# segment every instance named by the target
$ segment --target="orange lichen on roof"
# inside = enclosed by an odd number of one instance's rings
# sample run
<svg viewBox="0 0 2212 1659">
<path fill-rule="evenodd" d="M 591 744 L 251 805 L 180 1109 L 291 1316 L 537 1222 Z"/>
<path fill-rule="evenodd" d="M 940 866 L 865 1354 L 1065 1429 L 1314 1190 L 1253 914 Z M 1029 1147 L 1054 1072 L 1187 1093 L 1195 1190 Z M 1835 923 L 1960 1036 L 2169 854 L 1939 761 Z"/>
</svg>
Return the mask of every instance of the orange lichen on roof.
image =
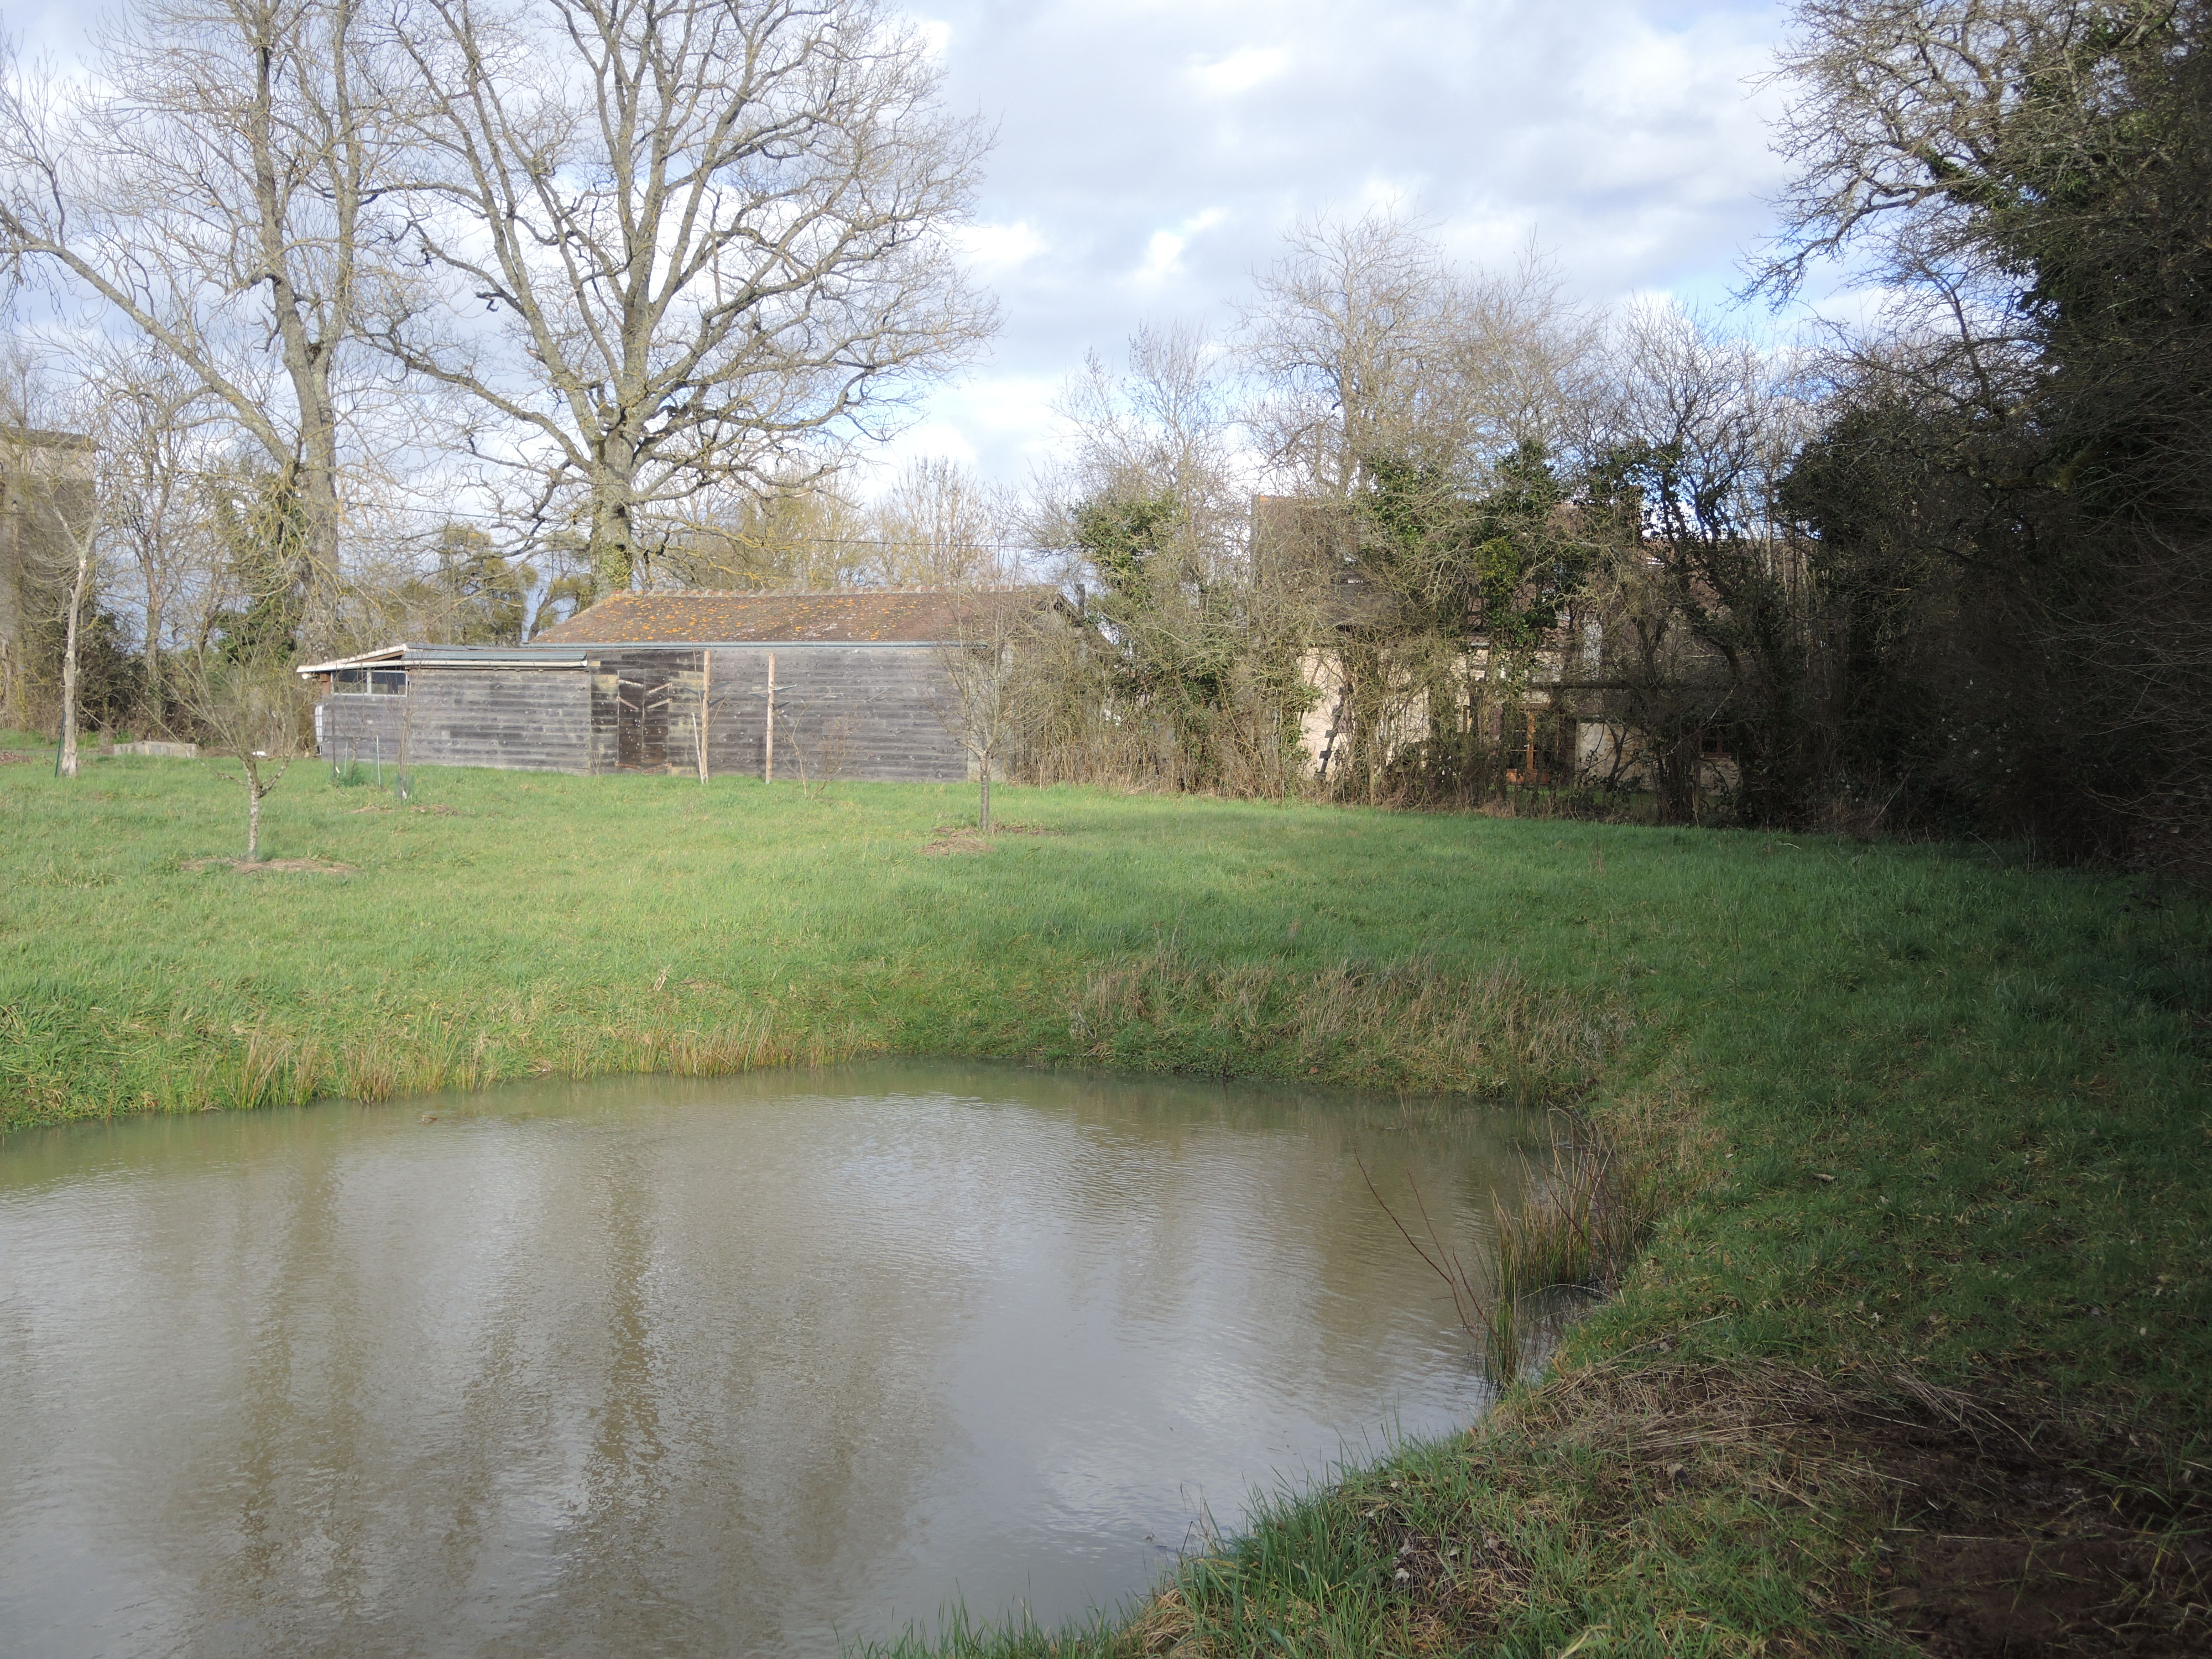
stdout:
<svg viewBox="0 0 2212 1659">
<path fill-rule="evenodd" d="M 789 594 L 704 592 L 614 595 L 536 636 L 532 643 L 609 645 L 652 643 L 924 643 L 957 638 L 953 607 L 959 595 L 933 590 Z"/>
</svg>

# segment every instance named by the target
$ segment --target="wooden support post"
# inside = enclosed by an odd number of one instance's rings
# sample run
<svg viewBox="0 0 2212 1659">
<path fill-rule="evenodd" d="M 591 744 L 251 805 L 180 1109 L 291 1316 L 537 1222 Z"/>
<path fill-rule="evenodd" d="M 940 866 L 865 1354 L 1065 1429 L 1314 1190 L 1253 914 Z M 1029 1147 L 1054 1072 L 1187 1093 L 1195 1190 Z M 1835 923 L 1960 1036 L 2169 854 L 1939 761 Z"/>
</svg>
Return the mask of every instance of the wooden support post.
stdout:
<svg viewBox="0 0 2212 1659">
<path fill-rule="evenodd" d="M 708 744 L 712 653 L 711 650 L 702 650 L 702 675 L 697 727 L 698 752 L 697 756 L 698 775 L 702 785 L 709 781 Z"/>
<path fill-rule="evenodd" d="M 774 772 L 775 708 L 775 653 L 768 653 L 766 709 L 764 732 L 764 782 L 772 783 Z"/>
</svg>

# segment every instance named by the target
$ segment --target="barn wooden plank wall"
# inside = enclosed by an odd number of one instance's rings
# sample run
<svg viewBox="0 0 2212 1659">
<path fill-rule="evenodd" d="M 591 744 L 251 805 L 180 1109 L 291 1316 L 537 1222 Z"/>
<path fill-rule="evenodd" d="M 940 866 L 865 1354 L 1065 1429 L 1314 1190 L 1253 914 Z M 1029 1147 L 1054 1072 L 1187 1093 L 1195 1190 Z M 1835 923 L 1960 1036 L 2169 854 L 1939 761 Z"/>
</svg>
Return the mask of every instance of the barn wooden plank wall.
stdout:
<svg viewBox="0 0 2212 1659">
<path fill-rule="evenodd" d="M 380 737 L 386 764 L 404 757 L 414 763 L 580 772 L 591 769 L 592 737 L 589 678 L 582 671 L 490 666 L 412 669 L 406 696 L 335 696 L 323 702 L 321 752 L 329 759 L 369 758 Z"/>
<path fill-rule="evenodd" d="M 316 706 L 316 720 L 319 756 L 337 764 L 355 759 L 365 764 L 381 759 L 397 763 L 401 755 L 405 699 L 392 696 L 346 695 L 328 696 Z"/>
<path fill-rule="evenodd" d="M 373 758 L 380 741 L 383 761 L 591 773 L 625 770 L 695 772 L 702 684 L 711 689 L 705 715 L 710 766 L 714 775 L 762 776 L 764 761 L 769 653 L 775 655 L 775 768 L 778 779 L 829 776 L 861 781 L 957 781 L 968 776 L 968 757 L 940 714 L 948 687 L 934 649 L 925 646 L 783 646 L 691 650 L 635 648 L 594 653 L 585 668 L 418 666 L 410 670 L 407 696 L 331 696 L 319 705 L 320 751 L 326 759 Z"/>
<path fill-rule="evenodd" d="M 786 646 L 773 647 L 775 659 L 776 775 L 780 780 L 826 775 L 859 781 L 956 781 L 967 776 L 966 752 L 947 730 L 938 707 L 948 687 L 933 647 L 910 646 Z M 714 772 L 761 776 L 763 768 L 769 647 L 714 649 L 708 720 L 710 763 Z M 684 758 L 696 764 L 696 750 Z"/>
</svg>

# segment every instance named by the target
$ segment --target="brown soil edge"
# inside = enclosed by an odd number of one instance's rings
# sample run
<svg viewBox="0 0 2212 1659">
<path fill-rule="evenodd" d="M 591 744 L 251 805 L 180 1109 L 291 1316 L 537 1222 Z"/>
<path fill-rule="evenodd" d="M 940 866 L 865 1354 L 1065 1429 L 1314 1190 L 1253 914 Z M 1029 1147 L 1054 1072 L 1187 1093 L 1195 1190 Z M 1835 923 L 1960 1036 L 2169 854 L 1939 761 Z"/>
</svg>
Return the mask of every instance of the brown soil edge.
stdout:
<svg viewBox="0 0 2212 1659">
<path fill-rule="evenodd" d="M 196 872 L 210 869 L 228 869 L 242 874 L 276 873 L 346 874 L 356 873 L 358 867 L 336 862 L 306 858 L 261 860 L 251 862 L 233 859 L 209 858 L 185 861 L 177 867 L 185 871 Z"/>
<path fill-rule="evenodd" d="M 1527 1505 L 1556 1513 L 1564 1498 L 1585 1539 L 1652 1540 L 1665 1510 L 1742 1491 L 1810 1516 L 1832 1535 L 1872 1541 L 1854 1560 L 1796 1563 L 1823 1627 L 1772 1634 L 1759 1652 L 1834 1655 L 1923 1653 L 1941 1659 L 2189 1659 L 2212 1650 L 2212 1510 L 2152 1449 L 2089 1445 L 2054 1425 L 2032 1433 L 2021 1415 L 1898 1371 L 1824 1377 L 1784 1364 L 1694 1364 L 1612 1358 L 1559 1374 L 1508 1398 L 1465 1436 L 1462 1454 L 1510 1513 Z M 1357 1509 L 1374 1553 L 1394 1562 L 1411 1652 L 1479 1652 L 1510 1628 L 1540 1576 L 1513 1545 L 1472 1516 L 1463 1535 L 1424 1534 L 1392 1481 L 1364 1480 L 1340 1498 Z M 1135 1652 L 1176 1654 L 1194 1626 L 1180 1589 L 1170 1588 L 1150 1601 L 1127 1629 Z"/>
<path fill-rule="evenodd" d="M 1559 1378 L 1532 1395 L 1521 1423 L 1566 1444 L 1611 1450 L 1621 1469 L 1659 1475 L 1658 1493 L 1711 1481 L 1757 1482 L 1820 1510 L 1856 1518 L 1876 1544 L 1866 1577 L 1819 1586 L 1834 1651 L 1904 1646 L 1945 1659 L 2009 1659 L 2095 1654 L 2177 1659 L 2212 1650 L 2212 1510 L 2151 1448 L 2093 1444 L 2077 1428 L 1930 1384 L 1905 1371 L 1824 1377 L 1769 1362 L 1746 1366 L 1605 1366 Z"/>
</svg>

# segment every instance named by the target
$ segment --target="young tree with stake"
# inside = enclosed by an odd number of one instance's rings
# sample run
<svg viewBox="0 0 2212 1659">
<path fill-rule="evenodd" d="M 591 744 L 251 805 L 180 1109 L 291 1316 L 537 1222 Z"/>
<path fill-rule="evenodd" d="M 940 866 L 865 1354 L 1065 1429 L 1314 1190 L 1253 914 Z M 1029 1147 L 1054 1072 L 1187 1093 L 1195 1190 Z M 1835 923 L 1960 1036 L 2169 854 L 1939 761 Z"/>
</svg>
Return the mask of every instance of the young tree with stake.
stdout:
<svg viewBox="0 0 2212 1659">
<path fill-rule="evenodd" d="M 252 864 L 260 860 L 260 820 L 264 800 L 278 787 L 293 761 L 302 754 L 301 731 L 307 693 L 288 665 L 272 659 L 247 657 L 228 661 L 202 658 L 186 677 L 185 702 L 202 733 L 202 750 L 213 757 L 204 761 L 216 775 L 242 787 L 246 797 L 246 841 L 243 863 Z"/>
<path fill-rule="evenodd" d="M 1018 734 L 1022 701 L 1021 647 L 1036 638 L 1043 599 L 1037 589 L 977 590 L 958 595 L 952 606 L 952 638 L 939 646 L 938 655 L 945 684 L 938 704 L 940 719 L 969 754 L 979 781 L 979 833 L 987 837 L 994 833 L 991 811 L 992 775 Z"/>
</svg>

